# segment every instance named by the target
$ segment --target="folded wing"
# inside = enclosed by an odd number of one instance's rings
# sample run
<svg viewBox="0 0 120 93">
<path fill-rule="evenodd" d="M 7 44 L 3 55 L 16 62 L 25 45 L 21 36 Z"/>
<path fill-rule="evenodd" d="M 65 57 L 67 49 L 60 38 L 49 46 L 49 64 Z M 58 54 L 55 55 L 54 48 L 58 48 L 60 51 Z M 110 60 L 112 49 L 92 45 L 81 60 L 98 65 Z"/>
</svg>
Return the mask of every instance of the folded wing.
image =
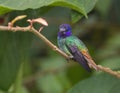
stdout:
<svg viewBox="0 0 120 93">
<path fill-rule="evenodd" d="M 76 61 L 83 66 L 86 70 L 90 72 L 91 70 L 86 59 L 85 59 L 83 55 L 79 50 L 76 45 L 69 45 L 71 44 L 67 45 L 66 43 L 66 46 L 69 51 L 72 55 L 74 60 Z"/>
</svg>

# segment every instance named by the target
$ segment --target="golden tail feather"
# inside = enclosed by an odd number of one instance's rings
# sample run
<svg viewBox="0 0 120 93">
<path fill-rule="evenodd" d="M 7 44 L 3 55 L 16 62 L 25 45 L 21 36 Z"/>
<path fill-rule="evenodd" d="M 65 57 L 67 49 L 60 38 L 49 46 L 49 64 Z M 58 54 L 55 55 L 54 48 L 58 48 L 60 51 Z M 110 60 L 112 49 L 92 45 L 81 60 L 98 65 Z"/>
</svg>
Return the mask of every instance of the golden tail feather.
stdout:
<svg viewBox="0 0 120 93">
<path fill-rule="evenodd" d="M 95 62 L 94 62 L 92 58 L 87 51 L 83 50 L 85 51 L 82 51 L 82 53 L 87 61 L 88 61 L 88 63 L 90 67 L 90 68 L 94 68 L 95 70 L 99 70 L 99 68 Z"/>
</svg>

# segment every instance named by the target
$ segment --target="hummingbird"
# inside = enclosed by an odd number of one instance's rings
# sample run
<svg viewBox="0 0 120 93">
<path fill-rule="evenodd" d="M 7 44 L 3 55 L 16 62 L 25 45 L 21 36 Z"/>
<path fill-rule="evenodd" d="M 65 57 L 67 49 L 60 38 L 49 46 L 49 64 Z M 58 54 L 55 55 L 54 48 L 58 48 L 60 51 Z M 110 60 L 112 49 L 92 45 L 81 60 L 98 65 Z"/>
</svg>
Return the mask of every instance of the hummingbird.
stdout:
<svg viewBox="0 0 120 93">
<path fill-rule="evenodd" d="M 69 59 L 74 60 L 74 61 L 79 63 L 84 68 L 89 72 L 91 72 L 90 66 L 91 67 L 92 67 L 96 70 L 98 70 L 97 66 L 90 55 L 88 50 L 84 43 L 77 37 L 72 34 L 72 29 L 70 25 L 68 24 L 61 24 L 59 27 L 58 38 L 57 36 L 58 44 L 59 48 L 68 55 L 69 55 Z"/>
</svg>

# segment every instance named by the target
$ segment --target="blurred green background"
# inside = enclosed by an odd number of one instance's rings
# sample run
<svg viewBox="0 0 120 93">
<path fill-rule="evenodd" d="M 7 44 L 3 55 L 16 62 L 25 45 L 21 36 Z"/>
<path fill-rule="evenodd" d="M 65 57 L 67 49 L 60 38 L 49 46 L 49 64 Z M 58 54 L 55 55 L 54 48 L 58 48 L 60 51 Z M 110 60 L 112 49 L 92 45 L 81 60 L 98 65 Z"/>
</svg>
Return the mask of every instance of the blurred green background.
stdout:
<svg viewBox="0 0 120 93">
<path fill-rule="evenodd" d="M 20 90 L 19 93 L 116 93 L 120 93 L 120 80 L 112 76 L 99 71 L 99 72 L 94 71 L 90 73 L 84 70 L 79 64 L 72 62 L 67 62 L 62 56 L 58 54 L 50 48 L 40 39 L 36 36 L 29 32 L 17 32 L 15 33 L 11 32 L 7 32 L 3 31 L 5 32 L 0 32 L 0 89 L 0 93 L 18 93 L 14 91 Z M 45 27 L 41 33 L 46 37 L 53 43 L 57 46 L 57 38 L 58 28 L 60 24 L 66 23 L 71 24 L 74 35 L 78 36 L 87 46 L 91 55 L 96 63 L 110 68 L 118 71 L 120 70 L 120 9 L 120 0 L 98 0 L 94 8 L 88 15 L 88 20 L 84 16 L 79 21 L 79 16 L 74 17 L 76 18 L 78 17 L 78 19 L 71 18 L 71 13 L 73 13 L 70 8 L 63 7 L 57 6 L 49 6 L 36 9 L 19 10 L 15 10 L 8 13 L 0 16 L 0 24 L 5 25 L 11 20 L 17 16 L 24 14 L 28 15 L 26 19 L 17 22 L 15 25 L 24 26 L 28 25 L 25 20 L 29 18 L 33 18 L 42 17 L 46 19 L 49 25 L 48 27 Z M 40 26 L 36 23 L 35 27 L 37 30 Z M 23 68 L 21 73 L 20 68 Z M 15 83 L 19 80 L 20 82 Z"/>
</svg>

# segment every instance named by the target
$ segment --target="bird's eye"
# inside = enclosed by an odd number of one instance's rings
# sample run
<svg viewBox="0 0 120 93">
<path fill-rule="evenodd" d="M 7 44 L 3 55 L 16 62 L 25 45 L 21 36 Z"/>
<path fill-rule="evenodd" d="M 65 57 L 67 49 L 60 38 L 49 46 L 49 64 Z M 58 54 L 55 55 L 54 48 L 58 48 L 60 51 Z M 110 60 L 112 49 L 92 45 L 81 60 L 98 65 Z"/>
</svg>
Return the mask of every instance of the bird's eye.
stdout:
<svg viewBox="0 0 120 93">
<path fill-rule="evenodd" d="M 65 31 L 68 31 L 67 27 L 65 25 L 64 27 Z"/>
<path fill-rule="evenodd" d="M 63 31 L 68 32 L 69 31 L 69 27 L 66 25 L 61 25 L 60 27 L 60 31 L 63 32 Z"/>
</svg>

